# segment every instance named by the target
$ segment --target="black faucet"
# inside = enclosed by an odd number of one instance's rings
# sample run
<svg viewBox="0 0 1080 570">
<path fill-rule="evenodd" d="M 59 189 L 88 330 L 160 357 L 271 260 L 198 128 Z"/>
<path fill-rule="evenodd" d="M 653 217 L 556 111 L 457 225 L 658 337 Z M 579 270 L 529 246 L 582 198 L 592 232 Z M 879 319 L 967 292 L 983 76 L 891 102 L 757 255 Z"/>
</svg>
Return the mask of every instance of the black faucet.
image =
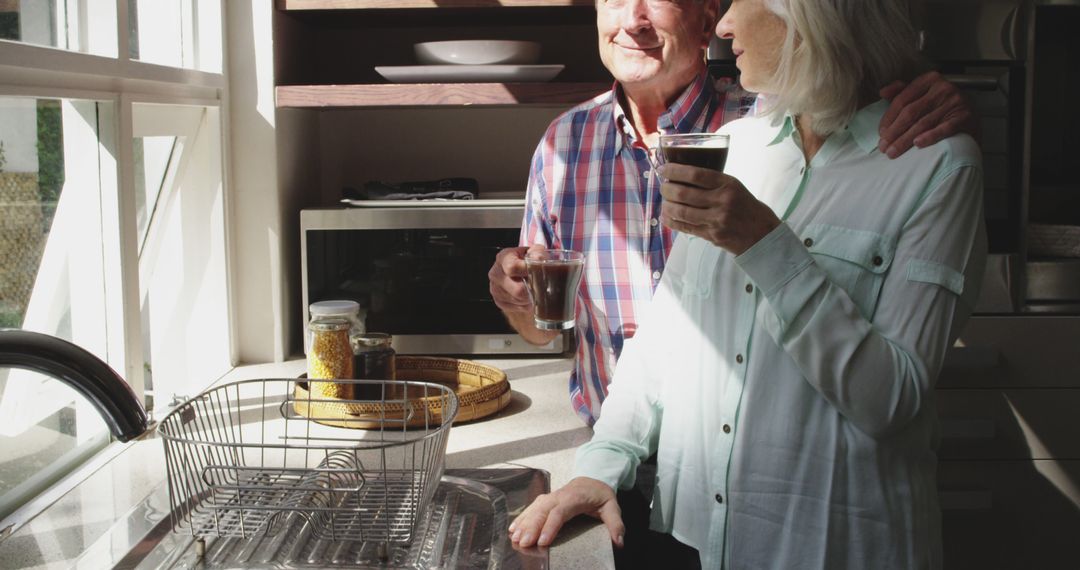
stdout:
<svg viewBox="0 0 1080 570">
<path fill-rule="evenodd" d="M 145 409 L 123 378 L 95 355 L 76 345 L 61 339 L 47 335 L 28 331 L 4 329 L 0 331 L 0 368 L 21 368 L 39 372 L 63 381 L 89 400 L 105 420 L 112 434 L 121 441 L 125 442 L 140 436 L 149 429 L 149 421 Z"/>
</svg>

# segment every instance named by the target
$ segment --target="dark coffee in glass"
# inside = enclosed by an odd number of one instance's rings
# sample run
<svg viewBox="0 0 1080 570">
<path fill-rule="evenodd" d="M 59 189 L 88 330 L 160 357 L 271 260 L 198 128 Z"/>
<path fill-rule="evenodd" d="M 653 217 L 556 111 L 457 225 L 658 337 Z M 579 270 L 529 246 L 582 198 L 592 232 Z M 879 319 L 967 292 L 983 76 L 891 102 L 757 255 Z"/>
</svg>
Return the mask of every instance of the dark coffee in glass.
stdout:
<svg viewBox="0 0 1080 570">
<path fill-rule="evenodd" d="M 542 250 L 529 252 L 525 259 L 526 264 L 528 289 L 534 306 L 534 319 L 537 327 L 546 330 L 557 330 L 568 329 L 574 327 L 577 292 L 580 285 L 585 257 L 579 252 L 563 250 Z"/>
<path fill-rule="evenodd" d="M 719 171 L 723 171 L 728 153 L 729 136 L 713 133 L 696 133 L 692 134 L 661 134 L 660 139 L 661 156 L 665 162 L 669 162 L 690 165 Z"/>
</svg>

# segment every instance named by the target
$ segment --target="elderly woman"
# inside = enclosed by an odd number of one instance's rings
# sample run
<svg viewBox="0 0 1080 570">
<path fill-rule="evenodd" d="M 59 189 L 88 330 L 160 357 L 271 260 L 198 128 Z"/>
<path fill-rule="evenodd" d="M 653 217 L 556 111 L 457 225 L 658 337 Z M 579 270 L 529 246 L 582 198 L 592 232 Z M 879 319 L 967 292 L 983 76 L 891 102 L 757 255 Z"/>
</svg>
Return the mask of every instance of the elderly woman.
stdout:
<svg viewBox="0 0 1080 570">
<path fill-rule="evenodd" d="M 877 149 L 877 127 L 887 105 L 876 96 L 883 85 L 913 77 L 919 64 L 903 0 L 734 0 L 716 30 L 732 40 L 744 87 L 768 95 L 763 116 L 736 121 L 723 128 L 733 140 L 725 173 L 670 163 L 663 167 L 663 222 L 681 233 L 646 318 L 620 361 L 592 441 L 579 449 L 575 480 L 533 504 L 511 524 L 511 536 L 519 545 L 549 544 L 565 520 L 582 512 L 601 517 L 619 547 L 623 531 L 614 491 L 632 485 L 636 466 L 655 451 L 659 459 L 650 526 L 697 550 L 703 568 L 935 568 L 941 566 L 939 511 L 935 490 L 936 428 L 933 388 L 946 350 L 970 313 L 985 258 L 979 150 L 968 136 L 957 136 L 891 161 Z"/>
</svg>

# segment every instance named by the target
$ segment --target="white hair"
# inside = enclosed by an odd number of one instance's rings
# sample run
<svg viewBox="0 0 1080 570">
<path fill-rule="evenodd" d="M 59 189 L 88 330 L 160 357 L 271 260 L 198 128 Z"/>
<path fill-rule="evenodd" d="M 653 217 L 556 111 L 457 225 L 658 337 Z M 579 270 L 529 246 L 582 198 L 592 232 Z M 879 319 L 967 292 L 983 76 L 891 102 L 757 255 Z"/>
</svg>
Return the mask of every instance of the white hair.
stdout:
<svg viewBox="0 0 1080 570">
<path fill-rule="evenodd" d="M 920 62 L 914 33 L 909 18 L 907 0 L 764 0 L 765 6 L 785 22 L 787 30 L 776 73 L 769 85 L 767 112 L 774 117 L 787 113 L 810 115 L 812 131 L 823 136 L 844 128 L 861 105 L 877 99 L 879 90 L 894 80 L 911 80 L 919 68 Z"/>
</svg>

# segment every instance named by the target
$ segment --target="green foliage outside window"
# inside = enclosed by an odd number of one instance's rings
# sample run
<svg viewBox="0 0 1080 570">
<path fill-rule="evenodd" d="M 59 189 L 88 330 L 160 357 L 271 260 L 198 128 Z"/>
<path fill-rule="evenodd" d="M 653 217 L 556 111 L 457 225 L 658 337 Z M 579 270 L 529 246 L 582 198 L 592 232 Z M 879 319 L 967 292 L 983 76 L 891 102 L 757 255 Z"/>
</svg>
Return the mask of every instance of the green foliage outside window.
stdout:
<svg viewBox="0 0 1080 570">
<path fill-rule="evenodd" d="M 19 18 L 19 14 L 16 10 L 11 12 L 0 12 L 0 39 L 20 41 Z"/>
<path fill-rule="evenodd" d="M 39 100 L 37 110 L 37 144 L 39 168 L 39 194 L 46 223 L 45 227 L 51 227 L 51 222 L 64 180 L 63 140 L 61 110 L 59 100 Z"/>
</svg>

